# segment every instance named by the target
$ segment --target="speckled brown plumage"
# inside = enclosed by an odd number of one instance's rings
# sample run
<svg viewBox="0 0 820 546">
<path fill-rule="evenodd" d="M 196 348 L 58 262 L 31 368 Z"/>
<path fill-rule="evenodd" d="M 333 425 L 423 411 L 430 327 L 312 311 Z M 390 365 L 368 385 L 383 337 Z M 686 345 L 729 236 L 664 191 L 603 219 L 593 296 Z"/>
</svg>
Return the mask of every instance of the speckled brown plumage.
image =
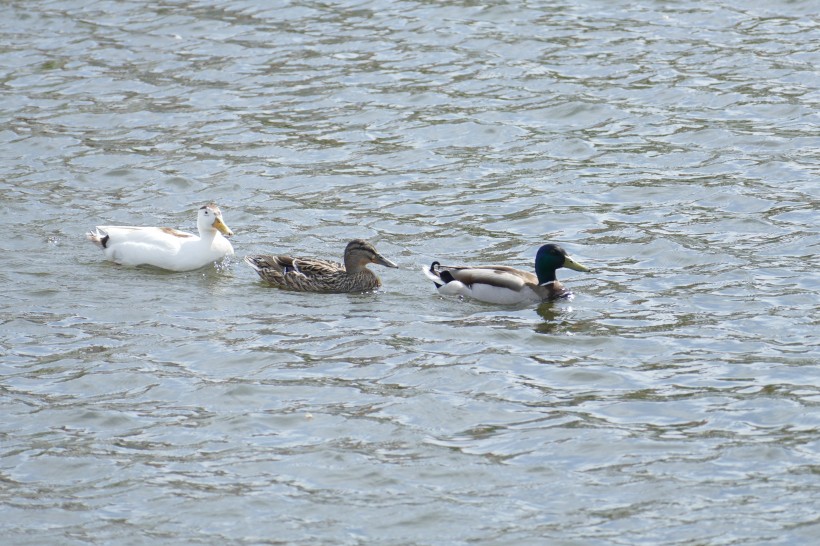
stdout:
<svg viewBox="0 0 820 546">
<path fill-rule="evenodd" d="M 356 238 L 347 245 L 344 256 L 344 265 L 337 262 L 312 258 L 293 257 L 288 255 L 253 255 L 245 257 L 245 261 L 254 269 L 263 280 L 282 289 L 305 292 L 318 292 L 339 293 L 371 291 L 381 287 L 381 282 L 377 275 L 367 268 L 367 264 L 374 263 L 390 267 L 399 267 L 378 253 L 369 242 Z"/>
</svg>

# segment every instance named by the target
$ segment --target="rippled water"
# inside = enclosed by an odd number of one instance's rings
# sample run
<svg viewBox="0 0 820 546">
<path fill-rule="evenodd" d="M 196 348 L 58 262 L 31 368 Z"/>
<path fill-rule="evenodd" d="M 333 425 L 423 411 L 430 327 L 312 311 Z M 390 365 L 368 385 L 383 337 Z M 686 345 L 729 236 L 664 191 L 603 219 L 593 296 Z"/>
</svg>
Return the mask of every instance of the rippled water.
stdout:
<svg viewBox="0 0 820 546">
<path fill-rule="evenodd" d="M 8 544 L 806 544 L 820 534 L 820 368 L 818 364 L 818 176 L 820 172 L 820 26 L 814 2 L 377 2 L 86 2 L 56 1 L 3 2 L 1 64 L 0 191 L 4 292 L 0 356 L 0 531 Z M 193 231 L 196 208 L 216 200 L 233 230 L 237 258 L 216 267 L 180 274 L 115 267 L 83 238 L 94 224 L 168 225 Z M 529 269 L 538 245 L 558 241 L 595 273 L 561 272 L 574 301 L 512 308 L 441 298 L 418 270 L 429 261 L 509 264 Z M 239 258 L 262 250 L 337 258 L 352 237 L 367 237 L 402 269 L 377 269 L 386 286 L 376 295 L 303 295 L 267 288 Z"/>
</svg>

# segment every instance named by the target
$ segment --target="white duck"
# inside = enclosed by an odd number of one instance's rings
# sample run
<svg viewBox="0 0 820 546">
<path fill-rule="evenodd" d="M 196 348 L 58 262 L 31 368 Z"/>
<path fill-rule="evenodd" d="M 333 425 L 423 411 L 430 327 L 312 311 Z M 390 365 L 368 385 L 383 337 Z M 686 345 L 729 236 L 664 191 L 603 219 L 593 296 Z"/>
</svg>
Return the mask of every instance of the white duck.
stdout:
<svg viewBox="0 0 820 546">
<path fill-rule="evenodd" d="M 214 203 L 200 207 L 198 212 L 197 225 L 200 236 L 165 227 L 96 226 L 95 231 L 87 233 L 88 239 L 100 247 L 108 260 L 127 266 L 149 265 L 172 271 L 187 271 L 197 269 L 235 253 L 233 247 L 223 235 L 229 236 L 234 234 L 223 221 L 220 209 Z"/>
</svg>

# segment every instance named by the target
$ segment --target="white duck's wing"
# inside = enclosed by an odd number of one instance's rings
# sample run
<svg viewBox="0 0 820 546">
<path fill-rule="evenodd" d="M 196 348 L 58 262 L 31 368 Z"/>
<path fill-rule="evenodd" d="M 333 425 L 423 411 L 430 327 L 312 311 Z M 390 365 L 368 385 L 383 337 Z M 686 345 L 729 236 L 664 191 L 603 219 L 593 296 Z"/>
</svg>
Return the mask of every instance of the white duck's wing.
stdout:
<svg viewBox="0 0 820 546">
<path fill-rule="evenodd" d="M 121 244 L 129 244 L 146 245 L 169 251 L 179 248 L 183 242 L 199 239 L 195 235 L 170 228 L 162 227 L 105 226 L 96 226 L 97 231 L 108 237 L 104 247 Z"/>
<path fill-rule="evenodd" d="M 217 254 L 206 248 L 202 248 L 201 239 L 191 234 L 168 228 L 120 226 L 97 226 L 96 231 L 88 234 L 88 238 L 102 249 L 107 259 L 126 266 L 149 265 L 174 271 L 184 271 L 198 268 L 218 258 L 211 256 Z"/>
</svg>

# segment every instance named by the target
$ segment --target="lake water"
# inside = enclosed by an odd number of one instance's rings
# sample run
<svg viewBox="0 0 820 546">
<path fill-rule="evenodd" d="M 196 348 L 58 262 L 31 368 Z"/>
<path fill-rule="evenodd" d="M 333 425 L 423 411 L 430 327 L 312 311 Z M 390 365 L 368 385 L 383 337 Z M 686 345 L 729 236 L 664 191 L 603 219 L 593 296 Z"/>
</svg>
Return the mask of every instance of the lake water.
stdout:
<svg viewBox="0 0 820 546">
<path fill-rule="evenodd" d="M 820 258 L 820 23 L 815 2 L 497 2 L 27 1 L 4 1 L 0 24 L 2 328 L 0 335 L 0 536 L 13 545 L 250 544 L 346 545 L 367 544 L 664 544 L 697 545 L 808 544 L 820 537 Z M 194 231 L 196 209 L 210 201 L 220 204 L 238 256 L 212 268 L 177 274 L 111 265 L 83 234 L 98 224 L 164 225 Z M 593 274 L 559 271 L 575 300 L 516 308 L 440 297 L 419 270 L 434 259 L 446 263 L 502 263 L 530 270 L 536 249 L 546 241 L 560 243 Z M 366 237 L 401 269 L 375 268 L 385 286 L 376 294 L 310 295 L 269 289 L 240 258 L 247 253 L 274 252 L 339 259 L 348 239 Z"/>
</svg>

